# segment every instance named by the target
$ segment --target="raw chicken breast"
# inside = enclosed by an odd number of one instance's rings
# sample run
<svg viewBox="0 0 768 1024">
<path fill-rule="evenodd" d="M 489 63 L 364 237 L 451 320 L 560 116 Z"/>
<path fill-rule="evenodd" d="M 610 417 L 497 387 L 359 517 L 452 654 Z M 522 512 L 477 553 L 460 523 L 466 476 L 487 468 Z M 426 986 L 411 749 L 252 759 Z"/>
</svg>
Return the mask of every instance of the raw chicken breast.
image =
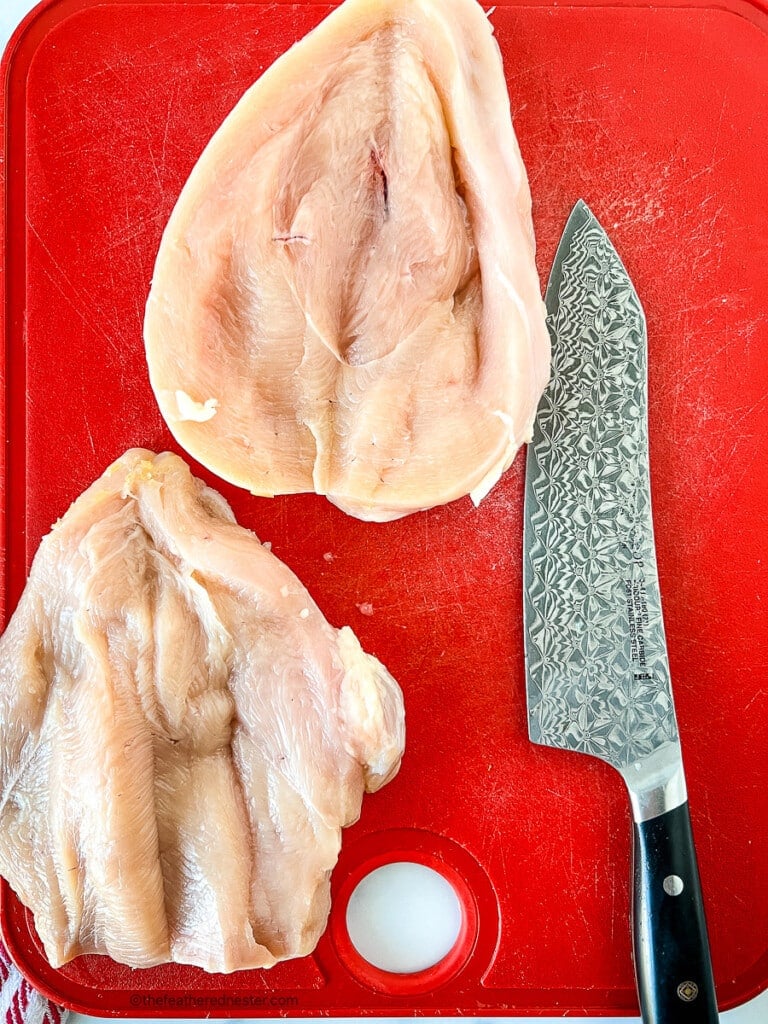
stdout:
<svg viewBox="0 0 768 1024">
<path fill-rule="evenodd" d="M 478 502 L 500 477 L 529 433 L 549 371 L 549 341 L 535 264 L 530 191 L 513 128 L 500 55 L 489 21 L 475 0 L 349 0 L 275 63 L 243 97 L 207 146 L 179 198 L 162 239 L 146 313 L 145 340 L 151 383 L 168 426 L 185 449 L 220 476 L 263 496 L 314 490 L 361 519 L 385 521 L 471 493 Z"/>
<path fill-rule="evenodd" d="M 332 629 L 298 579 L 249 532 L 237 525 L 225 500 L 194 477 L 177 456 L 132 449 L 82 495 L 42 542 L 18 608 L 0 642 L 0 871 L 35 916 L 36 927 L 54 967 L 82 953 L 103 953 L 137 968 L 174 960 L 221 972 L 270 965 L 311 951 L 325 926 L 329 908 L 329 876 L 339 853 L 341 828 L 357 819 L 364 791 L 375 791 L 397 772 L 404 743 L 403 703 L 397 683 L 376 659 L 364 653 L 350 628 Z"/>
</svg>

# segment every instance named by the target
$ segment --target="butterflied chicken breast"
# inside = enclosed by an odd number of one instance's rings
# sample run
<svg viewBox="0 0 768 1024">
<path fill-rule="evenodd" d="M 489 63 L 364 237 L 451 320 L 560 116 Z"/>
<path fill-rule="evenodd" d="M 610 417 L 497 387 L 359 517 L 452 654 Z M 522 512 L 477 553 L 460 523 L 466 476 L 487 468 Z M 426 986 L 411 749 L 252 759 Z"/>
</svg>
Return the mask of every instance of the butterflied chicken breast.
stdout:
<svg viewBox="0 0 768 1024">
<path fill-rule="evenodd" d="M 130 450 L 81 496 L 41 543 L 23 596 L 0 642 L 0 871 L 33 914 L 50 963 L 57 967 L 81 953 L 103 953 L 137 968 L 173 960 L 220 972 L 263 966 L 310 952 L 323 931 L 329 910 L 329 876 L 339 853 L 341 828 L 357 820 L 364 792 L 377 790 L 397 772 L 405 740 L 401 691 L 384 666 L 364 652 L 350 628 L 331 628 L 297 577 L 236 521 L 224 499 L 193 476 L 177 455 Z"/>
<path fill-rule="evenodd" d="M 185 186 L 162 238 L 146 312 L 145 340 L 151 383 L 169 427 L 186 450 L 222 477 L 263 496 L 314 490 L 357 517 L 385 521 L 471 494 L 478 502 L 496 482 L 528 435 L 549 371 L 549 343 L 535 262 L 530 189 L 513 129 L 501 58 L 488 20 L 476 0 L 348 0 L 276 62 L 244 96 L 211 140 Z"/>
</svg>

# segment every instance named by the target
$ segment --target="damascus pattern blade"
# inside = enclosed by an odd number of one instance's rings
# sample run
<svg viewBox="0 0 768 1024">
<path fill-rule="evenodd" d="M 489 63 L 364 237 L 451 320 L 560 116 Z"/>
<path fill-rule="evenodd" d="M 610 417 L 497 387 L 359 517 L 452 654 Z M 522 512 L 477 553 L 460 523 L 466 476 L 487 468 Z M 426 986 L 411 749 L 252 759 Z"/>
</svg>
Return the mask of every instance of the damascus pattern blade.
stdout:
<svg viewBox="0 0 768 1024">
<path fill-rule="evenodd" d="M 553 364 L 551 382 L 541 402 L 526 464 L 524 595 L 529 732 L 535 743 L 592 754 L 609 762 L 625 774 L 640 771 L 665 749 L 678 758 L 678 735 L 672 699 L 653 536 L 648 458 L 646 325 L 643 310 L 623 264 L 603 230 L 586 205 L 580 201 L 569 219 L 556 257 L 546 296 Z"/>
</svg>

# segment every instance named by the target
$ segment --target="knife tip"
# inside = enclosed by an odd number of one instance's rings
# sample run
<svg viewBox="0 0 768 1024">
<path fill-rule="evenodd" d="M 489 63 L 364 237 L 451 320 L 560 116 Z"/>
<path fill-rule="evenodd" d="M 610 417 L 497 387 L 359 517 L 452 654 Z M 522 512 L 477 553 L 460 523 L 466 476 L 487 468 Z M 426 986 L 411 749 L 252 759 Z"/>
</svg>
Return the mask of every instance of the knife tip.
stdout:
<svg viewBox="0 0 768 1024">
<path fill-rule="evenodd" d="M 569 217 L 569 222 L 577 220 L 580 225 L 590 220 L 596 220 L 596 219 L 590 208 L 584 199 L 580 198 L 576 202 Z"/>
</svg>

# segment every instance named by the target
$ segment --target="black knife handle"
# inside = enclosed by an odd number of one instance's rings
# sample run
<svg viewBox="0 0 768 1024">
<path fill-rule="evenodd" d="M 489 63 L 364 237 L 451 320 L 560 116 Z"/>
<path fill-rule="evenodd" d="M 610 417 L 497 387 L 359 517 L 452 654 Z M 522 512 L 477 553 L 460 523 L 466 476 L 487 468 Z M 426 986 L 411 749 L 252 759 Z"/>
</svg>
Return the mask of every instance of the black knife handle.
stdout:
<svg viewBox="0 0 768 1024">
<path fill-rule="evenodd" d="M 633 932 L 636 973 L 643 1024 L 718 1024 L 718 1012 L 698 869 L 688 806 L 686 802 L 674 809 L 634 825 L 634 887 Z"/>
</svg>

